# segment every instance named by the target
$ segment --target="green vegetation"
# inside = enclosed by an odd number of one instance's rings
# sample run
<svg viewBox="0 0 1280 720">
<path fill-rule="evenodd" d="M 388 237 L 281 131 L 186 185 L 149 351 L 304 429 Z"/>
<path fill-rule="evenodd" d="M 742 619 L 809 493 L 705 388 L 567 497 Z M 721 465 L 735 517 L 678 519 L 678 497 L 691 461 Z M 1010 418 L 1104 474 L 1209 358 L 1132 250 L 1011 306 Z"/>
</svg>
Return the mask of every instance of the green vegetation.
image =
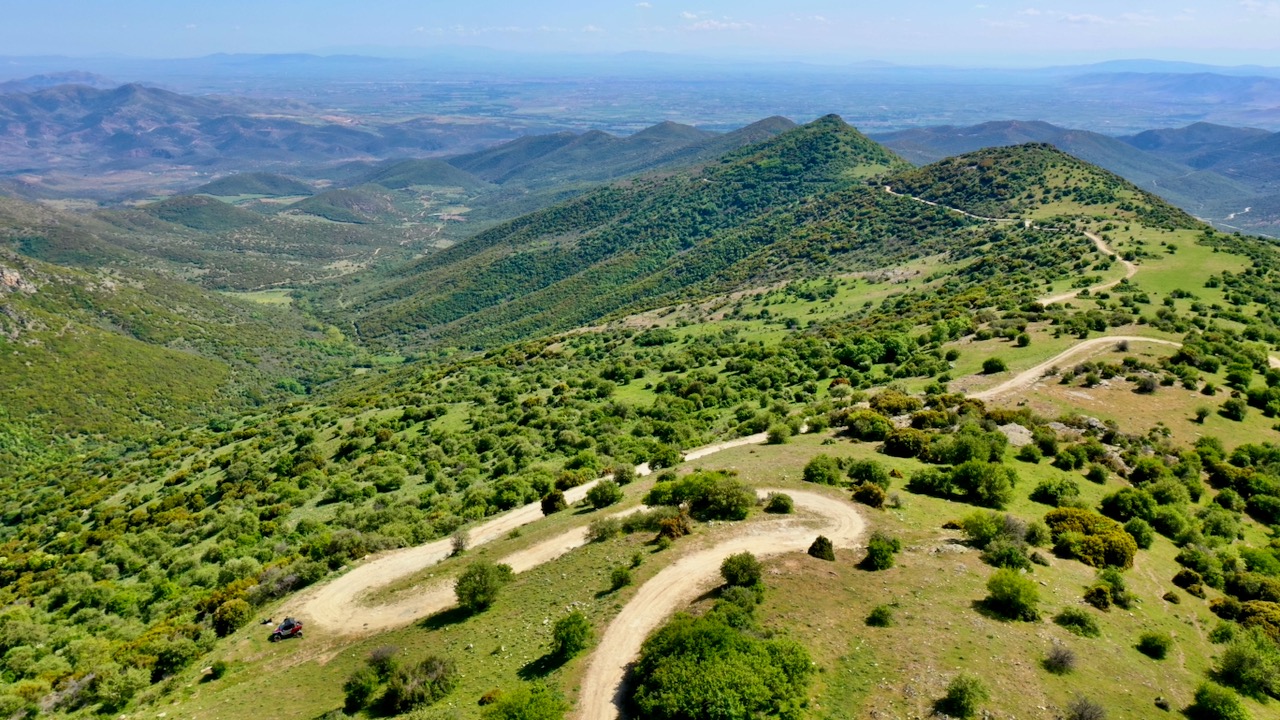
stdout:
<svg viewBox="0 0 1280 720">
<path fill-rule="evenodd" d="M 458 578 L 455 588 L 459 606 L 470 613 L 478 612 L 488 609 L 496 600 L 502 586 L 510 581 L 513 572 L 509 566 L 482 560 L 469 565 Z"/>
</svg>

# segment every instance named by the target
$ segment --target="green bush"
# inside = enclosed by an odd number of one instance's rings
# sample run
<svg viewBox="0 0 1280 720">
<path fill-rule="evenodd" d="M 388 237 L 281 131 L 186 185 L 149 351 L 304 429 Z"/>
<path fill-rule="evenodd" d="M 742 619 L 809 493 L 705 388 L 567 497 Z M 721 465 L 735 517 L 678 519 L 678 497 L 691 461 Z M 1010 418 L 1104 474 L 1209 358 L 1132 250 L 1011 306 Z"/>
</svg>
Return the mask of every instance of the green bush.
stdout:
<svg viewBox="0 0 1280 720">
<path fill-rule="evenodd" d="M 357 669 L 343 684 L 343 689 L 345 698 L 344 707 L 348 714 L 353 714 L 361 709 L 367 707 L 379 690 L 381 684 L 377 673 L 371 668 L 366 666 Z"/>
<path fill-rule="evenodd" d="M 988 544 L 982 555 L 982 560 L 993 567 L 1017 570 L 1031 570 L 1031 564 L 1023 545 L 1007 539 L 1001 538 Z"/>
<path fill-rule="evenodd" d="M 1004 359 L 993 357 L 985 360 L 982 365 L 983 373 L 988 375 L 1003 372 L 1007 370 L 1007 365 Z"/>
<path fill-rule="evenodd" d="M 1140 637 L 1136 647 L 1142 653 L 1154 659 L 1165 659 L 1173 641 L 1171 636 L 1166 633 L 1150 631 L 1143 633 Z"/>
<path fill-rule="evenodd" d="M 815 667 L 806 650 L 792 641 L 780 638 L 766 639 L 733 626 L 725 619 L 732 614 L 714 610 L 699 619 L 680 613 L 645 641 L 635 667 L 631 698 L 641 717 L 651 720 L 688 720 L 692 718 L 791 718 L 800 717 Z M 711 708 L 723 708 L 712 715 Z"/>
<path fill-rule="evenodd" d="M 1141 518 L 1135 517 L 1124 524 L 1124 530 L 1133 538 L 1136 545 L 1139 549 L 1149 549 L 1154 541 L 1155 535 L 1154 530 L 1149 523 Z"/>
<path fill-rule="evenodd" d="M 587 533 L 587 538 L 589 542 L 603 542 L 611 539 L 621 533 L 623 526 L 622 520 L 616 517 L 600 517 L 594 519 L 588 524 Z"/>
<path fill-rule="evenodd" d="M 629 568 L 625 566 L 617 566 L 612 569 L 610 573 L 610 585 L 611 591 L 616 591 L 624 587 L 629 586 L 632 582 L 632 576 Z"/>
<path fill-rule="evenodd" d="M 825 485 L 837 485 L 841 483 L 842 473 L 837 461 L 830 456 L 823 454 L 818 454 L 805 465 L 802 476 L 806 482 Z"/>
<path fill-rule="evenodd" d="M 1082 637 L 1096 638 L 1100 636 L 1101 632 L 1098 624 L 1094 617 L 1087 611 L 1081 608 L 1066 608 L 1054 617 L 1054 622 L 1072 633 Z"/>
<path fill-rule="evenodd" d="M 1077 499 L 1080 494 L 1080 487 L 1072 480 L 1066 477 L 1043 481 L 1035 487 L 1030 495 L 1031 500 L 1056 507 L 1062 505 L 1064 501 Z"/>
<path fill-rule="evenodd" d="M 559 658 L 564 659 L 571 658 L 586 648 L 591 638 L 592 628 L 584 613 L 579 610 L 575 610 L 561 619 L 557 620 L 552 629 L 551 654 Z"/>
<path fill-rule="evenodd" d="M 542 514 L 549 515 L 567 509 L 568 505 L 563 492 L 557 489 L 552 491 L 541 499 L 540 503 Z"/>
<path fill-rule="evenodd" d="M 623 493 L 619 485 L 613 480 L 604 479 L 598 482 L 586 493 L 586 498 L 593 508 L 601 509 L 620 502 L 623 498 Z"/>
<path fill-rule="evenodd" d="M 1248 408 L 1245 399 L 1233 397 L 1225 401 L 1219 409 L 1219 414 L 1228 419 L 1239 422 L 1244 420 L 1247 414 Z"/>
<path fill-rule="evenodd" d="M 949 716 L 962 719 L 974 717 L 977 713 L 980 705 L 988 700 L 990 696 L 985 684 L 975 676 L 961 673 L 950 682 L 945 695 L 937 704 L 937 709 Z"/>
<path fill-rule="evenodd" d="M 1041 664 L 1048 672 L 1058 675 L 1063 675 L 1071 673 L 1076 669 L 1077 661 L 1076 654 L 1071 649 L 1059 644 L 1054 644 L 1047 653 Z"/>
<path fill-rule="evenodd" d="M 767 443 L 775 445 L 778 444 L 784 444 L 788 441 L 792 434 L 792 428 L 786 423 L 779 422 L 770 425 L 767 431 Z"/>
<path fill-rule="evenodd" d="M 855 501 L 877 509 L 882 508 L 885 504 L 887 499 L 885 491 L 879 485 L 869 482 L 865 482 L 855 488 L 852 496 Z"/>
<path fill-rule="evenodd" d="M 455 586 L 455 592 L 460 607 L 469 612 L 475 613 L 487 609 L 496 600 L 502 586 L 509 582 L 513 575 L 511 567 L 504 564 L 496 564 L 487 560 L 480 560 L 467 567 L 460 575 Z"/>
<path fill-rule="evenodd" d="M 895 556 L 901 549 L 900 541 L 876 530 L 867 542 L 867 554 L 861 564 L 862 569 L 874 571 L 879 571 L 891 568 L 895 562 Z"/>
<path fill-rule="evenodd" d="M 1106 720 L 1107 715 L 1104 707 L 1095 701 L 1078 696 L 1068 702 L 1062 720 Z"/>
<path fill-rule="evenodd" d="M 1218 680 L 1246 695 L 1262 700 L 1268 696 L 1280 698 L 1280 648 L 1259 628 L 1248 628 L 1232 633 L 1233 637 L 1214 668 Z M 1234 624 L 1223 626 L 1235 628 Z"/>
<path fill-rule="evenodd" d="M 223 660 L 215 660 L 210 667 L 210 675 L 212 679 L 220 679 L 225 676 L 228 671 L 229 667 L 227 662 Z"/>
<path fill-rule="evenodd" d="M 763 566 L 757 558 L 750 552 L 743 552 L 728 556 L 722 563 L 720 570 L 722 576 L 727 586 L 752 587 L 760 585 L 763 578 Z"/>
<path fill-rule="evenodd" d="M 987 583 L 988 595 L 984 602 L 987 608 L 998 615 L 1011 620 L 1035 621 L 1039 619 L 1038 605 L 1039 601 L 1038 587 L 1034 581 L 1015 571 L 1001 568 L 993 574 Z"/>
<path fill-rule="evenodd" d="M 879 605 L 874 608 L 868 616 L 865 622 L 867 626 L 878 627 L 890 627 L 894 624 L 893 609 L 890 605 Z"/>
<path fill-rule="evenodd" d="M 213 616 L 213 626 L 219 637 L 225 637 L 241 627 L 250 619 L 252 612 L 251 606 L 243 599 L 231 599 L 218 606 Z"/>
<path fill-rule="evenodd" d="M 789 495 L 782 493 L 770 493 L 767 498 L 764 508 L 765 512 L 776 514 L 791 514 L 794 510 L 794 501 Z"/>
<path fill-rule="evenodd" d="M 1241 704 L 1239 698 L 1230 690 L 1211 682 L 1205 682 L 1198 687 L 1195 693 L 1193 703 L 1187 708 L 1185 713 L 1189 720 L 1251 720 L 1251 716 Z"/>
<path fill-rule="evenodd" d="M 522 685 L 515 689 L 501 693 L 494 702 L 485 706 L 481 713 L 483 720 L 564 720 L 570 706 L 555 690 L 541 684 L 531 685 Z"/>
<path fill-rule="evenodd" d="M 893 457 L 912 458 L 918 457 L 925 451 L 929 444 L 929 434 L 913 428 L 895 428 L 884 437 L 883 452 Z"/>
<path fill-rule="evenodd" d="M 452 691 L 458 681 L 456 666 L 451 660 L 437 656 L 430 656 L 412 666 L 398 668 L 392 675 L 383 694 L 378 703 L 383 711 L 389 714 L 404 714 L 416 708 L 433 704 Z"/>
<path fill-rule="evenodd" d="M 754 492 L 731 472 L 721 471 L 697 471 L 677 480 L 656 483 L 646 496 L 645 503 L 651 506 L 665 505 L 676 506 L 687 503 L 693 516 L 702 520 L 741 520 L 746 518 L 756 501 Z"/>
<path fill-rule="evenodd" d="M 833 544 L 829 538 L 819 535 L 808 549 L 807 553 L 811 556 L 822 560 L 835 561 L 835 554 Z"/>
<path fill-rule="evenodd" d="M 890 474 L 883 464 L 874 460 L 866 459 L 855 459 L 849 462 L 846 474 L 855 484 L 868 483 L 874 483 L 884 490 L 889 490 L 891 483 Z"/>
</svg>

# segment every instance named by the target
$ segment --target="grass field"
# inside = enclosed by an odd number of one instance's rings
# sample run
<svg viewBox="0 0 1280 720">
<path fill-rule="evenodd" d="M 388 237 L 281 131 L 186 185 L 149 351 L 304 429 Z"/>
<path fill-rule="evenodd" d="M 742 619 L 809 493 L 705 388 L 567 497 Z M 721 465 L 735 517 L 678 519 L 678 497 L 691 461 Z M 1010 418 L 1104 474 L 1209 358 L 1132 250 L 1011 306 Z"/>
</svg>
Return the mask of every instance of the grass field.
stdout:
<svg viewBox="0 0 1280 720">
<path fill-rule="evenodd" d="M 264 305 L 277 306 L 289 306 L 293 305 L 292 288 L 278 288 L 267 290 L 240 292 L 223 292 L 228 296 Z"/>
</svg>

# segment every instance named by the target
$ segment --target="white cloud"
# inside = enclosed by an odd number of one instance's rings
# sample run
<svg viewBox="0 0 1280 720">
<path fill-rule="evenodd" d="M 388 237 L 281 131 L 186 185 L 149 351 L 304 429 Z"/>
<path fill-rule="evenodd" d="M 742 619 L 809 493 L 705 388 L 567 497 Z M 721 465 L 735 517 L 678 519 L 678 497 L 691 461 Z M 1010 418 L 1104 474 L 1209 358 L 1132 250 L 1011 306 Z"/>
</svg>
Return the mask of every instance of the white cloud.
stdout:
<svg viewBox="0 0 1280 720">
<path fill-rule="evenodd" d="M 185 29 L 189 30 L 193 30 L 197 29 L 197 25 L 195 24 L 189 23 L 185 25 Z"/>
<path fill-rule="evenodd" d="M 605 31 L 603 29 L 595 25 L 588 25 L 582 28 L 582 32 L 587 33 L 602 33 Z"/>
<path fill-rule="evenodd" d="M 688 11 L 682 11 L 680 15 L 682 19 L 691 20 L 696 20 L 699 16 L 695 13 Z"/>
<path fill-rule="evenodd" d="M 750 23 L 734 21 L 727 19 L 723 20 L 707 19 L 689 25 L 688 29 L 695 31 L 739 31 L 755 29 L 755 25 Z"/>
<path fill-rule="evenodd" d="M 635 7 L 643 9 L 648 9 L 652 8 L 652 4 L 648 2 L 636 2 Z"/>
<path fill-rule="evenodd" d="M 1093 25 L 1110 24 L 1112 21 L 1095 14 L 1085 13 L 1083 14 L 1065 14 L 1060 17 L 1062 21 L 1075 24 Z"/>
</svg>

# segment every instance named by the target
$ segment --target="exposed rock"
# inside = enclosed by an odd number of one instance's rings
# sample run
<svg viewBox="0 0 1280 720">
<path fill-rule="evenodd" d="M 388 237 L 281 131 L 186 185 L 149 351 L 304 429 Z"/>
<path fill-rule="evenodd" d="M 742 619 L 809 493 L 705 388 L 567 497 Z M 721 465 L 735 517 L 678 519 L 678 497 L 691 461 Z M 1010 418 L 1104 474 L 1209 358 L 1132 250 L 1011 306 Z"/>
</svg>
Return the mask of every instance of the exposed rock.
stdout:
<svg viewBox="0 0 1280 720">
<path fill-rule="evenodd" d="M 0 266 L 0 296 L 6 293 L 21 292 L 27 294 L 32 294 L 36 292 L 36 287 L 28 281 L 16 270 L 4 266 Z"/>
<path fill-rule="evenodd" d="M 1032 444 L 1034 441 L 1031 431 L 1023 426 L 1016 423 L 1011 423 L 997 427 L 999 431 L 1006 436 L 1010 445 L 1016 448 L 1020 448 Z"/>
</svg>

